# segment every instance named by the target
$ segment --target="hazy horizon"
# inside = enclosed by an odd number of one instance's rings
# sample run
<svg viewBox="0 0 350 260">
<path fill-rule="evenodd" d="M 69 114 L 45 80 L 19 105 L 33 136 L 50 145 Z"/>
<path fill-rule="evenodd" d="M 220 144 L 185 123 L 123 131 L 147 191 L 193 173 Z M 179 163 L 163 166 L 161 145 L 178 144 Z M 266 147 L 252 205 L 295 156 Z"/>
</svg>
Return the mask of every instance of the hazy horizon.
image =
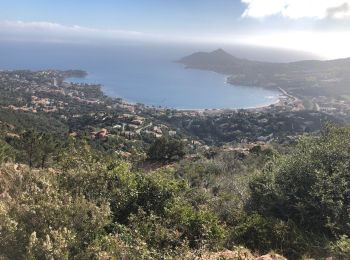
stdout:
<svg viewBox="0 0 350 260">
<path fill-rule="evenodd" d="M 332 59 L 349 57 L 350 33 L 350 22 L 349 0 L 324 0 L 318 1 L 312 0 L 305 2 L 298 0 L 282 0 L 278 2 L 271 0 L 255 0 L 181 1 L 162 1 L 158 0 L 129 2 L 105 0 L 102 4 L 96 1 L 70 1 L 48 2 L 40 0 L 25 1 L 20 0 L 4 3 L 1 11 L 0 28 L 0 42 L 70 43 L 75 44 L 95 45 L 116 44 L 122 42 L 129 44 L 177 44 L 210 45 L 221 47 L 244 45 L 254 47 L 272 48 L 310 53 L 322 59 Z"/>
</svg>

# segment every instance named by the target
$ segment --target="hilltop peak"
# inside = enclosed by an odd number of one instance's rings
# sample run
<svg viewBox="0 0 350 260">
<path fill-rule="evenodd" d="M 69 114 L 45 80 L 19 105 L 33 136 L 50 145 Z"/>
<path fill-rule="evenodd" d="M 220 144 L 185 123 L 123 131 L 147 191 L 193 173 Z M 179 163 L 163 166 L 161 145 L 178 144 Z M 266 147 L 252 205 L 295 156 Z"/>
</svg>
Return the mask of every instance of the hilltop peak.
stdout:
<svg viewBox="0 0 350 260">
<path fill-rule="evenodd" d="M 209 54 L 209 55 L 218 57 L 223 58 L 230 58 L 228 59 L 237 58 L 235 57 L 229 53 L 224 50 L 225 49 L 220 48 L 218 49 L 217 49 L 207 54 Z"/>
<path fill-rule="evenodd" d="M 246 61 L 237 58 L 220 48 L 210 52 L 197 52 L 183 58 L 179 62 L 185 65 L 189 68 L 197 68 L 216 71 L 225 74 L 231 74 L 232 70 L 231 69 L 233 65 L 237 69 L 241 67 L 242 63 L 246 63 Z"/>
<path fill-rule="evenodd" d="M 224 50 L 221 48 L 219 48 L 217 49 L 213 51 L 212 50 L 212 54 L 228 54 L 229 56 L 229 53 L 228 53 Z"/>
</svg>

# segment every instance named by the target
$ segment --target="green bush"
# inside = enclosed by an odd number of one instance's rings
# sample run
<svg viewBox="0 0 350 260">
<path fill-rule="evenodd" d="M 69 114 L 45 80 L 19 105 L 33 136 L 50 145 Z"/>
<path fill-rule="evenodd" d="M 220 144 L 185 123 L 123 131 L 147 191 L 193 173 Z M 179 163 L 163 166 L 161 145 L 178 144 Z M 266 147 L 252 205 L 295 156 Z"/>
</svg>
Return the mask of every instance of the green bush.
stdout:
<svg viewBox="0 0 350 260">
<path fill-rule="evenodd" d="M 0 193 L 5 194 L 1 199 L 0 217 L 2 221 L 0 223 L 0 228 L 2 235 L 4 230 L 6 241 L 1 241 L 0 252 L 0 256 L 7 257 L 10 259 L 21 259 L 25 258 L 42 259 L 53 257 L 57 259 L 64 259 L 74 254 L 78 251 L 83 251 L 85 247 L 91 243 L 98 235 L 105 233 L 105 227 L 110 225 L 111 221 L 109 205 L 106 203 L 98 205 L 81 196 L 72 196 L 68 193 L 59 187 L 57 173 L 45 171 L 29 170 L 27 167 L 15 170 L 13 167 L 2 167 L 1 172 L 2 176 L 0 184 L 1 189 Z"/>
<path fill-rule="evenodd" d="M 0 165 L 5 162 L 7 162 L 11 160 L 15 157 L 15 153 L 12 147 L 5 142 L 0 139 Z"/>
<path fill-rule="evenodd" d="M 266 168 L 264 172 L 251 183 L 251 198 L 249 209 L 267 217 L 277 218 L 285 222 L 292 221 L 298 229 L 313 238 L 310 242 L 310 250 L 322 252 L 328 241 L 334 241 L 342 235 L 350 236 L 350 128 L 343 128 L 327 127 L 320 137 L 305 137 L 301 139 L 295 150 L 290 154 L 277 159 Z"/>
<path fill-rule="evenodd" d="M 348 236 L 344 235 L 342 235 L 337 241 L 333 242 L 330 243 L 330 251 L 333 253 L 331 254 L 337 258 L 335 259 L 347 260 L 345 259 L 350 259 L 350 240 Z"/>
<path fill-rule="evenodd" d="M 300 259 L 303 254 L 306 250 L 308 243 L 308 239 L 303 232 L 299 230 L 297 226 L 291 221 L 286 222 L 276 218 L 268 217 L 264 217 L 258 214 L 254 213 L 243 218 L 238 225 L 233 228 L 229 237 L 229 245 L 243 245 L 247 247 L 258 251 L 262 254 L 265 254 L 272 250 L 282 253 L 289 257 L 291 259 Z"/>
<path fill-rule="evenodd" d="M 153 143 L 149 149 L 147 154 L 149 159 L 151 160 L 164 162 L 171 161 L 177 161 L 181 159 L 185 156 L 186 152 L 186 150 L 185 143 L 180 140 L 162 137 L 158 139 Z"/>
</svg>

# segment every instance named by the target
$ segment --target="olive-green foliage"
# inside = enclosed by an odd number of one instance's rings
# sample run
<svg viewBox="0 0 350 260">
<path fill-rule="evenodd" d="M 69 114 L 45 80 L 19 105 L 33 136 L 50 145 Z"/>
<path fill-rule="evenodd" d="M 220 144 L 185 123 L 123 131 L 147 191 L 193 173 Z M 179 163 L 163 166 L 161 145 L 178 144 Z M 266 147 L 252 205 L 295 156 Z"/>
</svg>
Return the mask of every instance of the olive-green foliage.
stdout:
<svg viewBox="0 0 350 260">
<path fill-rule="evenodd" d="M 349 259 L 350 218 L 350 129 L 327 127 L 320 137 L 303 137 L 299 144 L 286 155 L 279 155 L 275 150 L 258 147 L 251 150 L 249 154 L 234 152 L 216 152 L 205 158 L 181 161 L 175 168 L 168 168 L 146 173 L 134 171 L 131 164 L 117 159 L 114 154 L 99 153 L 90 146 L 88 141 L 72 138 L 62 145 L 52 136 L 32 131 L 25 131 L 16 142 L 11 143 L 22 155 L 21 162 L 27 162 L 28 166 L 7 163 L 0 166 L 0 258 L 17 259 L 181 259 L 207 251 L 243 245 L 262 253 L 272 250 L 282 253 L 292 259 L 300 259 L 303 255 L 322 256 L 332 255 L 338 259 Z M 0 141 L 0 161 L 7 161 L 9 146 Z M 59 160 L 55 157 L 59 146 Z"/>
<path fill-rule="evenodd" d="M 18 137 L 7 138 L 8 143 L 12 145 L 17 151 L 17 161 L 19 161 L 27 164 L 31 167 L 38 167 L 45 168 L 50 163 L 57 160 L 63 148 L 64 144 L 64 137 L 48 133 L 44 133 L 33 130 L 28 130 L 24 132 Z"/>
<path fill-rule="evenodd" d="M 27 166 L 9 164 L 0 168 L 1 177 L 0 182 L 0 256 L 11 259 L 97 259 L 101 257 L 113 257 L 119 259 L 182 257 L 192 250 L 212 249 L 222 246 L 226 234 L 224 227 L 214 213 L 207 207 L 195 208 L 185 196 L 189 188 L 184 181 L 174 179 L 171 169 L 146 174 L 132 171 L 128 163 L 117 161 L 112 157 L 102 157 L 95 153 L 87 144 L 72 142 L 64 152 L 59 163 L 55 169 L 45 170 L 31 169 Z"/>
<path fill-rule="evenodd" d="M 41 132 L 54 133 L 58 134 L 63 133 L 68 133 L 68 127 L 58 119 L 45 113 L 31 113 L 29 112 L 25 113 L 8 109 L 0 108 L 0 121 L 5 122 L 14 126 L 20 130 L 24 130 L 33 129 L 36 131 Z"/>
<path fill-rule="evenodd" d="M 304 252 L 309 253 L 323 252 L 329 242 L 339 240 L 343 235 L 350 236 L 350 128 L 343 128 L 327 127 L 319 138 L 306 137 L 301 139 L 295 150 L 290 154 L 277 159 L 265 169 L 263 173 L 251 183 L 251 199 L 248 209 L 268 218 L 275 218 L 285 222 L 291 222 L 309 238 L 310 243 Z M 250 246 L 256 249 L 264 249 L 268 241 L 261 240 Z M 286 243 L 284 248 L 293 246 Z"/>
<path fill-rule="evenodd" d="M 266 253 L 272 250 L 282 252 L 287 255 L 292 259 L 300 259 L 300 253 L 305 252 L 307 246 L 311 237 L 306 237 L 304 233 L 291 221 L 283 221 L 283 220 L 271 217 L 265 217 L 256 213 L 252 213 L 242 218 L 236 226 L 232 229 L 229 238 L 229 245 L 244 245 L 249 248 L 257 250 L 262 253 Z"/>
<path fill-rule="evenodd" d="M 345 260 L 350 258 L 350 240 L 348 236 L 346 235 L 342 235 L 337 241 L 333 242 L 331 242 L 329 248 L 332 253 L 336 258 L 337 259 Z"/>
<path fill-rule="evenodd" d="M 3 163 L 8 161 L 12 159 L 15 155 L 15 153 L 12 147 L 10 146 L 4 141 L 0 139 L 0 166 Z"/>
<path fill-rule="evenodd" d="M 149 245 L 159 250 L 167 248 L 171 250 L 189 241 L 189 247 L 199 247 L 206 241 L 207 246 L 215 246 L 224 236 L 224 232 L 216 216 L 208 210 L 196 210 L 186 196 L 188 188 L 185 182 L 174 178 L 171 171 L 160 171 L 149 174 L 144 174 L 131 171 L 129 164 L 110 161 L 105 157 L 102 161 L 95 157 L 88 149 L 83 151 L 84 159 L 81 158 L 81 151 L 69 155 L 67 162 L 73 161 L 79 165 L 78 170 L 73 163 L 72 170 L 68 170 L 66 174 L 60 175 L 64 186 L 68 186 L 71 191 L 78 194 L 82 194 L 86 197 L 88 196 L 95 201 L 102 201 L 106 200 L 110 203 L 114 221 L 126 225 L 132 225 L 134 230 L 139 230 Z M 172 238 L 164 239 L 169 242 L 160 242 L 164 240 L 153 235 L 149 241 L 152 227 L 158 235 L 163 229 L 165 234 Z M 197 227 L 194 223 L 198 223 Z"/>
<path fill-rule="evenodd" d="M 130 237 L 128 232 L 132 232 L 127 228 L 125 227 L 118 231 L 119 234 L 110 234 L 103 236 L 98 237 L 87 247 L 85 251 L 81 251 L 75 259 L 116 259 L 120 260 L 139 259 L 153 259 L 157 256 L 157 252 L 153 250 L 148 249 L 147 246 L 142 239 L 138 238 L 134 239 Z"/>
<path fill-rule="evenodd" d="M 178 200 L 173 207 L 169 209 L 168 215 L 172 225 L 179 227 L 177 229 L 181 232 L 183 237 L 185 237 L 189 244 L 190 248 L 200 248 L 215 249 L 220 248 L 225 237 L 226 233 L 217 216 L 214 212 L 204 206 L 199 208 L 198 210 L 194 210 L 192 205 L 183 201 L 184 199 L 180 201 Z"/>
<path fill-rule="evenodd" d="M 164 137 L 157 139 L 151 146 L 148 151 L 148 157 L 150 160 L 167 162 L 165 161 L 176 161 L 183 158 L 186 154 L 185 143 L 180 140 L 175 139 L 171 139 Z"/>
<path fill-rule="evenodd" d="M 242 154 L 234 152 L 221 152 L 208 158 L 203 158 L 194 162 L 190 161 L 185 161 L 180 163 L 175 172 L 176 176 L 187 181 L 192 190 L 188 196 L 192 204 L 196 206 L 205 205 L 209 205 L 214 210 L 221 220 L 230 225 L 234 226 L 242 214 L 244 214 L 244 207 L 249 199 L 249 183 L 253 178 L 257 171 L 259 169 L 265 165 L 266 161 L 270 159 L 272 152 L 262 152 L 258 154 L 252 154 L 242 157 Z"/>
<path fill-rule="evenodd" d="M 60 189 L 57 177 L 57 173 L 45 171 L 34 170 L 30 171 L 26 167 L 21 169 L 15 169 L 12 167 L 2 167 L 1 172 L 0 193 L 3 194 L 1 198 L 1 217 L 4 221 L 0 222 L 1 230 L 5 230 L 5 236 L 1 236 L 0 251 L 0 255 L 12 259 L 21 259 L 25 258 L 42 259 L 48 259 L 52 256 L 56 259 L 67 259 L 70 255 L 74 255 L 77 250 L 82 250 L 100 234 L 104 234 L 104 227 L 111 221 L 109 205 L 106 203 L 98 205 L 88 200 L 82 196 L 72 196 L 68 193 Z"/>
</svg>

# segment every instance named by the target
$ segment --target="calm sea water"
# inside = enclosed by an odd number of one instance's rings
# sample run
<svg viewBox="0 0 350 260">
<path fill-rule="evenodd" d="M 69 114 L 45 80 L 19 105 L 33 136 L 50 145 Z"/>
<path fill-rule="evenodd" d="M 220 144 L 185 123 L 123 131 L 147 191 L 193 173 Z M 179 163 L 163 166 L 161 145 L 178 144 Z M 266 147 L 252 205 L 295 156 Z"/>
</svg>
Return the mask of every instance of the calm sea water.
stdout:
<svg viewBox="0 0 350 260">
<path fill-rule="evenodd" d="M 139 44 L 112 46 L 95 46 L 56 44 L 0 43 L 0 69 L 28 69 L 35 70 L 52 68 L 53 69 L 82 69 L 88 72 L 89 76 L 81 81 L 92 83 L 101 83 L 106 94 L 115 97 L 121 97 L 132 102 L 138 102 L 150 105 L 183 109 L 188 108 L 192 109 L 209 108 L 244 108 L 268 105 L 277 101 L 280 93 L 260 88 L 226 85 L 225 76 L 210 72 L 184 69 L 183 65 L 173 62 L 176 60 L 201 49 L 194 46 L 148 46 Z"/>
</svg>

